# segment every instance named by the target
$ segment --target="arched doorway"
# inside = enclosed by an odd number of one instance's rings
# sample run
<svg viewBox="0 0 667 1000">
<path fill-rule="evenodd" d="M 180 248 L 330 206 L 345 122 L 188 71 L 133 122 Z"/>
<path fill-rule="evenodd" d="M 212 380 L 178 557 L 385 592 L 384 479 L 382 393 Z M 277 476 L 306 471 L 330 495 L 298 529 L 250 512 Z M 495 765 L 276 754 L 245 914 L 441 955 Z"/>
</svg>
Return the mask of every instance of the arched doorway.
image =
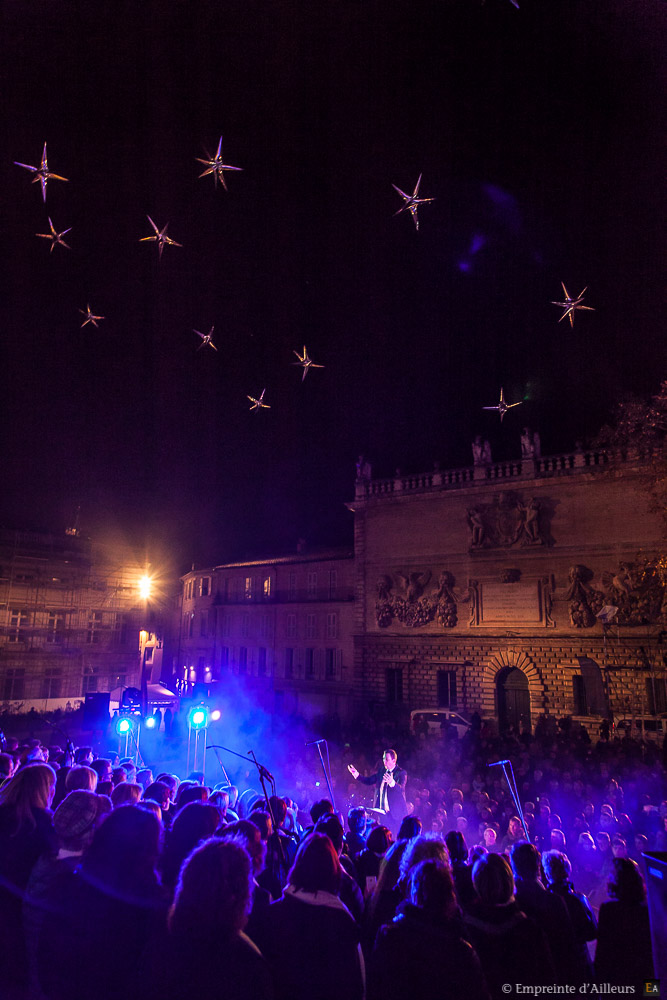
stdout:
<svg viewBox="0 0 667 1000">
<path fill-rule="evenodd" d="M 523 671 L 515 667 L 507 667 L 499 672 L 496 680 L 499 729 L 502 734 L 511 726 L 518 734 L 523 724 L 530 728 L 530 697 L 528 679 Z"/>
</svg>

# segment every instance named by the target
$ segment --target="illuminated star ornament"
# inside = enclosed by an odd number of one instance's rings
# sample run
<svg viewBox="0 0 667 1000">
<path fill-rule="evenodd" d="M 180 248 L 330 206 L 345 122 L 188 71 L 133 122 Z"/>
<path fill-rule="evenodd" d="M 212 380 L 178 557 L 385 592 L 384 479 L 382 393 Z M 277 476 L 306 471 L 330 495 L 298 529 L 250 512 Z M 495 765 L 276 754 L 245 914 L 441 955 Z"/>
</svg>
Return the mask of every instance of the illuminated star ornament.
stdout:
<svg viewBox="0 0 667 1000">
<path fill-rule="evenodd" d="M 564 301 L 560 302 L 553 301 L 552 303 L 564 309 L 564 311 L 559 320 L 560 323 L 565 317 L 569 317 L 571 328 L 574 324 L 574 314 L 577 309 L 595 311 L 594 308 L 582 304 L 584 295 L 587 290 L 586 286 L 577 297 L 571 297 L 564 283 L 561 282 L 565 299 Z"/>
<path fill-rule="evenodd" d="M 198 162 L 206 166 L 205 171 L 198 176 L 201 178 L 212 173 L 216 188 L 219 179 L 226 192 L 228 190 L 225 182 L 224 171 L 242 171 L 243 168 L 224 164 L 221 150 L 222 138 L 221 135 L 218 145 L 216 153 L 213 158 L 206 159 L 196 158 Z"/>
<path fill-rule="evenodd" d="M 294 366 L 298 365 L 303 368 L 302 379 L 302 383 L 305 378 L 310 368 L 322 368 L 325 366 L 314 363 L 307 353 L 306 346 L 304 345 L 303 350 L 303 354 L 301 354 L 297 351 L 293 351 L 293 354 L 298 358 L 297 362 L 292 363 Z"/>
<path fill-rule="evenodd" d="M 504 391 L 501 386 L 499 403 L 495 406 L 484 406 L 483 409 L 488 410 L 493 410 L 498 411 L 501 423 L 508 410 L 519 405 L 521 405 L 522 401 L 510 404 L 506 403 L 504 396 Z"/>
<path fill-rule="evenodd" d="M 168 226 L 168 222 L 160 231 L 149 215 L 147 217 L 154 231 L 154 235 L 142 238 L 138 241 L 157 241 L 159 257 L 161 259 L 162 253 L 165 245 L 183 246 L 181 244 L 167 236 L 166 233 Z"/>
<path fill-rule="evenodd" d="M 39 237 L 51 240 L 50 252 L 52 252 L 55 246 L 58 244 L 68 249 L 72 248 L 61 238 L 67 233 L 71 231 L 71 227 L 60 232 L 61 233 L 57 233 L 49 216 L 48 220 L 51 231 L 49 234 L 34 234 Z"/>
<path fill-rule="evenodd" d="M 262 408 L 270 408 L 270 405 L 263 402 L 264 397 L 266 389 L 263 389 L 261 394 L 259 398 L 257 399 L 249 395 L 247 397 L 251 404 L 250 410 L 256 410 L 258 411 Z"/>
<path fill-rule="evenodd" d="M 14 161 L 15 164 L 34 173 L 33 183 L 40 182 L 44 203 L 46 200 L 46 193 L 47 183 L 49 179 L 53 179 L 67 182 L 68 179 L 49 171 L 47 157 L 47 144 L 44 143 L 43 151 L 40 166 L 33 166 L 22 163 L 18 161 Z"/>
<path fill-rule="evenodd" d="M 79 309 L 79 312 L 85 317 L 83 322 L 81 324 L 81 328 L 90 323 L 98 329 L 98 321 L 104 320 L 105 316 L 99 316 L 93 314 L 89 304 L 87 304 L 86 310 Z"/>
<path fill-rule="evenodd" d="M 420 174 L 412 194 L 408 194 L 393 184 L 391 185 L 403 199 L 405 204 L 395 213 L 395 216 L 405 211 L 409 211 L 413 219 L 416 230 L 419 230 L 418 209 L 420 204 L 431 202 L 435 200 L 434 198 L 422 198 L 418 197 L 419 188 L 421 183 L 422 175 Z"/>
<path fill-rule="evenodd" d="M 212 348 L 217 351 L 217 347 L 215 345 L 212 340 L 212 336 L 214 331 L 214 326 L 212 326 L 208 334 L 204 334 L 197 330 L 193 330 L 201 339 L 201 343 L 197 349 L 199 350 L 208 344 Z"/>
</svg>

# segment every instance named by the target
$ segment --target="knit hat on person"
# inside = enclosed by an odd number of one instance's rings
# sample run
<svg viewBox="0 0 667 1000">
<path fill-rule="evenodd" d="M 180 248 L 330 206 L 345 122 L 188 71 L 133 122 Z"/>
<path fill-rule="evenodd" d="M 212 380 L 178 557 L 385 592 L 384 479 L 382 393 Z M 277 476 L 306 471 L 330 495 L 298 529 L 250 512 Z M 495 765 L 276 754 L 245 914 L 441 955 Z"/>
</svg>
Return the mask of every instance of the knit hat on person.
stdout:
<svg viewBox="0 0 667 1000">
<path fill-rule="evenodd" d="M 77 789 L 68 794 L 55 811 L 53 820 L 54 828 L 61 847 L 66 850 L 77 851 L 85 849 L 91 842 L 94 833 L 99 812 L 97 795 L 90 790 Z"/>
</svg>

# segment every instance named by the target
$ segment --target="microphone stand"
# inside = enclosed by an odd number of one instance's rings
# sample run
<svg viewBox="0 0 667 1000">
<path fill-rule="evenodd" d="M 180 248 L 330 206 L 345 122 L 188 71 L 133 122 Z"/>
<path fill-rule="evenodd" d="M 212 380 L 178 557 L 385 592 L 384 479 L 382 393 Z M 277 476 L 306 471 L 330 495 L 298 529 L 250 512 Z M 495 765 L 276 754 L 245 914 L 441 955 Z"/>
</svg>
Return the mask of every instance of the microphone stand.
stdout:
<svg viewBox="0 0 667 1000">
<path fill-rule="evenodd" d="M 328 790 L 331 802 L 335 809 L 335 804 L 333 791 L 329 774 L 325 765 L 325 764 L 322 752 L 322 744 L 325 744 L 327 751 L 327 759 L 329 759 L 328 745 L 326 739 L 320 739 L 308 742 L 307 741 L 306 746 L 316 745 Z"/>
<path fill-rule="evenodd" d="M 273 796 L 276 792 L 275 779 L 268 769 L 258 762 L 253 751 L 251 749 L 248 754 L 257 768 L 259 778 L 268 812 L 271 818 L 273 828 L 279 847 L 282 861 L 285 866 L 286 862 L 284 850 L 275 820 L 275 816 L 266 787 L 266 781 L 270 782 Z M 220 745 L 212 745 L 204 747 L 207 750 L 222 750 L 240 758 L 247 762 L 247 757 L 235 751 Z"/>
<path fill-rule="evenodd" d="M 488 767 L 501 766 L 512 798 L 523 828 L 527 841 L 530 842 L 530 837 L 525 820 L 514 775 L 512 763 L 509 759 L 505 759 L 487 764 Z"/>
<path fill-rule="evenodd" d="M 231 787 L 231 783 L 229 777 L 223 764 L 219 753 L 217 747 L 206 747 L 206 749 L 213 749 L 214 751 L 225 780 L 227 784 L 227 787 Z"/>
</svg>

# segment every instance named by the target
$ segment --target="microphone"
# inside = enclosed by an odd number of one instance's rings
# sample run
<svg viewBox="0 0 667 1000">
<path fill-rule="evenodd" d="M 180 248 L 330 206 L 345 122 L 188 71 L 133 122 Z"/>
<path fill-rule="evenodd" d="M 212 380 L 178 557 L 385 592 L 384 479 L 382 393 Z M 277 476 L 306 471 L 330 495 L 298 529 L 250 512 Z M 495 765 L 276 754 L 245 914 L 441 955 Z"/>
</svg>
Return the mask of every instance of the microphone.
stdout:
<svg viewBox="0 0 667 1000">
<path fill-rule="evenodd" d="M 324 743 L 326 743 L 326 739 L 321 738 L 313 741 L 307 742 L 306 741 L 305 746 L 318 745 Z"/>
<path fill-rule="evenodd" d="M 487 767 L 497 766 L 509 764 L 512 762 L 506 758 L 505 760 L 501 760 L 496 762 L 489 763 L 488 762 Z"/>
</svg>

